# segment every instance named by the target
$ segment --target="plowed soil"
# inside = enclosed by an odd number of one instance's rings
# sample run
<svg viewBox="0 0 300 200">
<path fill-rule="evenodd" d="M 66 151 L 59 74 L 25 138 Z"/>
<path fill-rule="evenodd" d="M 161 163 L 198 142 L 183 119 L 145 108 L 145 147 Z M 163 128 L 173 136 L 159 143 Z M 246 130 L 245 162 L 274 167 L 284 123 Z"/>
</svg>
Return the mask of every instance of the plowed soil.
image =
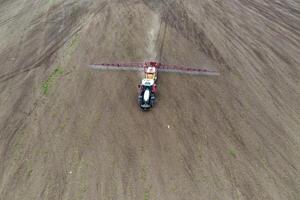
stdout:
<svg viewBox="0 0 300 200">
<path fill-rule="evenodd" d="M 300 4 L 298 0 L 188 0 L 86 0 L 82 1 L 68 0 L 35 1 L 0 0 L 0 200 L 80 200 L 85 199 L 156 200 L 257 200 L 300 200 Z M 137 103 L 137 88 L 142 76 L 133 72 L 116 72 L 96 71 L 88 67 L 89 64 L 104 62 L 136 62 L 155 59 L 165 63 L 205 67 L 217 69 L 221 75 L 212 77 L 171 74 L 160 74 L 158 102 L 150 112 L 141 112 Z"/>
</svg>

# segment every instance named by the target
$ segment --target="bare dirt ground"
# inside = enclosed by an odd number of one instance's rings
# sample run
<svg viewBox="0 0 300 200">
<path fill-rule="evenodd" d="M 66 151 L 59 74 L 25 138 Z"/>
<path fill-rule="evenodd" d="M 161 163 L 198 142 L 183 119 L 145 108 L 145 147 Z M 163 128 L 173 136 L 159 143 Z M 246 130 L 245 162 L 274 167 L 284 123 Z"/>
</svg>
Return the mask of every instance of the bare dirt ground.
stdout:
<svg viewBox="0 0 300 200">
<path fill-rule="evenodd" d="M 178 0 L 88 0 L 78 1 L 70 0 L 32 1 L 0 0 L 0 200 L 62 199 L 67 200 L 95 199 L 192 200 L 230 200 L 234 199 L 295 200 L 300 199 L 300 4 L 298 0 L 201 0 L 182 1 Z M 168 63 L 215 67 L 222 74 L 217 77 L 192 76 L 171 74 L 161 74 L 159 82 L 159 100 L 154 109 L 146 113 L 140 111 L 137 104 L 137 85 L 140 80 L 139 74 L 128 72 L 101 72 L 91 70 L 87 65 L 98 62 L 140 61 L 155 58 Z"/>
</svg>

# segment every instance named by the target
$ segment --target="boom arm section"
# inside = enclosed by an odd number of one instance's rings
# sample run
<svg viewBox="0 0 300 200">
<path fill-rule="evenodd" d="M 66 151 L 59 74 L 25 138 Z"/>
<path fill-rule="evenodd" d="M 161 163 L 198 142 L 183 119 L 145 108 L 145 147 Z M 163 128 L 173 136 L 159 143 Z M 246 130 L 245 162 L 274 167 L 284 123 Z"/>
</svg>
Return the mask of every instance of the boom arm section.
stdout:
<svg viewBox="0 0 300 200">
<path fill-rule="evenodd" d="M 209 75 L 211 76 L 220 75 L 218 71 L 206 69 L 207 68 L 193 67 L 187 66 L 169 65 L 161 64 L 159 68 L 158 69 L 159 72 L 164 72 L 179 73 L 184 74 L 201 75 Z"/>
<path fill-rule="evenodd" d="M 117 70 L 134 71 L 141 71 L 145 68 L 143 68 L 143 63 L 110 63 L 104 63 L 100 64 L 94 64 L 90 65 L 91 68 L 99 70 Z"/>
</svg>

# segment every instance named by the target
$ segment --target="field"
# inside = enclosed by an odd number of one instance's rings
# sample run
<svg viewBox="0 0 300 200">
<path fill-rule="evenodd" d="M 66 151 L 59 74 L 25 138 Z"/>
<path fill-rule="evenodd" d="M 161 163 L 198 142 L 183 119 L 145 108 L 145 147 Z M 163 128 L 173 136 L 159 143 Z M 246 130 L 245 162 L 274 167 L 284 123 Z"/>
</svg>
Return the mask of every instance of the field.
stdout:
<svg viewBox="0 0 300 200">
<path fill-rule="evenodd" d="M 187 0 L 85 0 L 81 1 L 67 0 L 32 1 L 0 0 L 0 200 L 139 200 L 296 200 L 300 198 L 300 3 L 296 0 Z M 156 58 L 164 63 L 207 67 L 219 70 L 220 76 L 195 76 L 175 74 L 159 74 L 159 93 L 157 105 L 149 112 L 141 112 L 137 103 L 137 88 L 142 75 L 132 72 L 117 72 L 97 71 L 89 68 L 89 64 L 105 62 L 137 62 Z"/>
</svg>

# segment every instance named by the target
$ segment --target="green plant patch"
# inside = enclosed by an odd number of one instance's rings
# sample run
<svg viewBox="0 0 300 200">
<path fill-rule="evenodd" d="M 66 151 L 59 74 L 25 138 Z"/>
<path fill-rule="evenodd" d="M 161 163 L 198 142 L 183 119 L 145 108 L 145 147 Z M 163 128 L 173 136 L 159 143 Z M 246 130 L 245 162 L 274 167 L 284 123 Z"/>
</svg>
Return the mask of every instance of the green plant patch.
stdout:
<svg viewBox="0 0 300 200">
<path fill-rule="evenodd" d="M 229 153 L 233 158 L 236 158 L 237 156 L 234 150 L 232 148 L 231 150 L 230 148 Z"/>
<path fill-rule="evenodd" d="M 150 196 L 149 191 L 145 191 L 144 196 L 144 200 L 149 200 Z"/>
<path fill-rule="evenodd" d="M 42 92 L 44 95 L 48 95 L 49 93 L 50 88 L 54 85 L 57 78 L 63 74 L 63 69 L 59 67 L 57 67 L 43 83 L 42 86 Z"/>
</svg>

